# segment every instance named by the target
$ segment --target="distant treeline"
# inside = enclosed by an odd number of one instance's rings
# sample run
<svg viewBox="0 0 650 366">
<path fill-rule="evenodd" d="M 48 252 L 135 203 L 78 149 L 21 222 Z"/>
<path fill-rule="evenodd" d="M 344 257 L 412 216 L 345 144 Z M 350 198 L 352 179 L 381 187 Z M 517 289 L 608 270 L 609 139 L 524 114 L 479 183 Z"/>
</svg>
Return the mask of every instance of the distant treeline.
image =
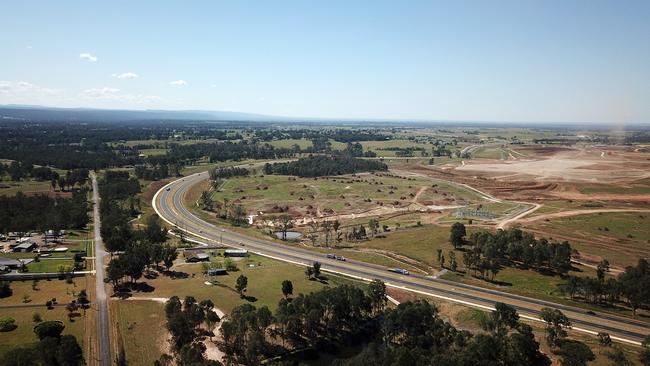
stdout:
<svg viewBox="0 0 650 366">
<path fill-rule="evenodd" d="M 293 175 L 303 177 L 308 177 L 331 176 L 361 172 L 376 171 L 384 171 L 388 170 L 388 166 L 380 161 L 359 159 L 345 154 L 329 155 L 318 155 L 306 157 L 292 162 L 267 164 L 263 167 L 266 174 Z"/>
<path fill-rule="evenodd" d="M 287 139 L 306 139 L 311 140 L 320 138 L 331 139 L 335 141 L 346 143 L 349 142 L 368 141 L 381 140 L 389 140 L 392 136 L 378 132 L 376 129 L 268 129 L 266 130 L 255 130 L 256 137 L 264 141 L 280 140 Z"/>
<path fill-rule="evenodd" d="M 168 157 L 181 161 L 194 162 L 202 158 L 207 157 L 210 162 L 219 162 L 231 160 L 237 161 L 247 159 L 269 159 L 293 157 L 297 153 L 293 149 L 283 148 L 277 148 L 269 144 L 262 144 L 245 141 L 235 142 L 226 141 L 226 142 L 207 143 L 183 145 L 173 145 L 168 153 Z"/>
<path fill-rule="evenodd" d="M 27 196 L 20 192 L 13 196 L 0 196 L 0 233 L 54 230 L 71 229 L 80 229 L 85 227 L 89 220 L 88 212 L 89 208 L 87 201 L 87 191 L 85 188 L 73 193 L 71 198 L 58 197 L 54 198 L 44 195 Z"/>
</svg>

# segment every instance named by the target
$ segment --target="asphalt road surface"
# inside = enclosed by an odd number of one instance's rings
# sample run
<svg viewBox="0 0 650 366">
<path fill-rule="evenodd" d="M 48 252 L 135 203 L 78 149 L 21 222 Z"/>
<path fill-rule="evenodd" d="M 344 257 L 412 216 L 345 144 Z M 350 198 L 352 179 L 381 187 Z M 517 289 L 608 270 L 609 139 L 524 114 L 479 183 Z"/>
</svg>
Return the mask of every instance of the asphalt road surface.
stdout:
<svg viewBox="0 0 650 366">
<path fill-rule="evenodd" d="M 539 321 L 540 310 L 545 307 L 551 307 L 559 309 L 571 319 L 575 331 L 596 335 L 599 331 L 609 333 L 613 340 L 639 345 L 643 338 L 650 333 L 650 323 L 598 312 L 594 313 L 578 308 L 494 290 L 418 275 L 402 275 L 388 271 L 387 267 L 352 260 L 342 261 L 326 258 L 324 254 L 306 249 L 293 247 L 236 233 L 209 223 L 192 214 L 183 204 L 185 195 L 192 186 L 208 178 L 207 172 L 201 172 L 172 182 L 160 189 L 153 198 L 154 209 L 162 219 L 208 245 L 221 244 L 236 248 L 246 249 L 254 253 L 279 260 L 305 266 L 311 265 L 316 261 L 321 263 L 323 271 L 336 273 L 368 281 L 375 279 L 382 280 L 389 286 L 486 310 L 492 310 L 495 302 L 503 302 L 515 307 L 522 318 Z"/>
<path fill-rule="evenodd" d="M 98 311 L 97 324 L 98 364 L 104 366 L 110 366 L 112 363 L 110 347 L 110 340 L 109 321 L 107 297 L 104 280 L 105 276 L 104 258 L 107 254 L 104 248 L 103 242 L 100 234 L 101 226 L 99 210 L 100 200 L 98 190 L 97 180 L 95 174 L 91 173 L 93 192 L 94 241 L 95 246 L 96 292 L 96 299 Z"/>
</svg>

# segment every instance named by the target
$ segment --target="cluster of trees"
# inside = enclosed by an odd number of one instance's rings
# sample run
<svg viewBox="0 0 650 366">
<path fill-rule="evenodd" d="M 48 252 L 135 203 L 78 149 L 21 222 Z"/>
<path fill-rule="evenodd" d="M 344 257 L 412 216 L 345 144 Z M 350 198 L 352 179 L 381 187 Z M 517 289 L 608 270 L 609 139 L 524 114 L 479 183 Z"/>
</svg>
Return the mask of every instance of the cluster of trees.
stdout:
<svg viewBox="0 0 650 366">
<path fill-rule="evenodd" d="M 175 359 L 177 365 L 206 366 L 219 366 L 220 362 L 205 359 L 206 346 L 202 341 L 207 337 L 212 338 L 214 326 L 222 320 L 214 310 L 214 303 L 210 300 L 203 300 L 199 304 L 193 296 L 187 296 L 182 303 L 177 296 L 173 296 L 165 303 L 165 310 L 167 322 L 167 328 L 171 335 L 171 347 L 173 355 L 164 354 L 153 364 L 158 366 L 171 365 Z"/>
<path fill-rule="evenodd" d="M 39 338 L 39 342 L 33 345 L 23 346 L 5 353 L 3 358 L 0 360 L 0 364 L 7 366 L 42 365 L 55 366 L 80 366 L 85 364 L 83 356 L 82 350 L 75 336 L 71 335 L 62 335 L 64 328 L 63 322 L 58 321 L 47 321 L 38 323 L 34 328 L 34 331 Z"/>
<path fill-rule="evenodd" d="M 137 214 L 137 205 L 138 203 L 134 197 L 140 192 L 140 186 L 137 179 L 130 177 L 129 173 L 125 171 L 106 171 L 103 178 L 99 182 L 99 193 L 102 199 L 100 204 L 101 222 L 101 235 L 104 241 L 106 248 L 111 252 L 120 251 L 124 250 L 126 245 L 133 237 L 131 226 L 129 222 L 132 217 Z"/>
<path fill-rule="evenodd" d="M 229 318 L 223 322 L 221 329 L 223 340 L 219 347 L 226 353 L 226 364 L 259 365 L 263 359 L 285 353 L 288 348 L 321 347 L 328 343 L 334 343 L 364 332 L 366 324 L 383 310 L 386 304 L 384 284 L 379 281 L 372 282 L 367 293 L 357 287 L 346 285 L 325 289 L 305 295 L 301 294 L 290 300 L 281 299 L 275 315 L 265 306 L 258 309 L 248 303 L 235 308 Z M 289 291 L 289 286 L 283 284 L 283 291 Z M 281 341 L 281 346 L 270 337 Z"/>
<path fill-rule="evenodd" d="M 230 222 L 232 225 L 239 226 L 247 224 L 246 211 L 244 207 L 240 204 L 231 202 L 229 199 L 225 198 L 221 201 L 213 201 L 209 191 L 203 191 L 198 202 L 201 208 L 206 211 L 215 212 L 217 217 Z"/>
<path fill-rule="evenodd" d="M 475 365 L 550 365 L 550 360 L 539 351 L 539 343 L 535 340 L 532 328 L 526 324 L 520 322 L 515 309 L 505 304 L 497 304 L 495 311 L 485 317 L 482 327 L 487 332 L 474 335 L 467 331 L 460 331 L 440 318 L 437 308 L 426 301 L 419 300 L 415 302 L 408 302 L 398 305 L 396 309 L 385 312 L 380 334 L 356 357 L 335 364 L 342 365 Z"/>
<path fill-rule="evenodd" d="M 540 271 L 552 272 L 557 274 L 564 275 L 570 270 L 572 248 L 568 242 L 550 242 L 544 238 L 537 240 L 533 234 L 525 232 L 517 228 L 509 230 L 497 230 L 495 234 L 487 231 L 480 231 L 472 233 L 469 240 L 465 240 L 466 230 L 463 224 L 458 222 L 452 225 L 450 233 L 450 240 L 453 246 L 458 249 L 466 245 L 471 247 L 464 251 L 462 259 L 467 269 L 481 274 L 485 278 L 487 274 L 491 274 L 493 278 L 500 270 L 502 266 L 514 264 L 534 268 Z"/>
<path fill-rule="evenodd" d="M 141 278 L 146 268 L 153 266 L 158 267 L 162 264 L 168 270 L 173 265 L 173 261 L 177 258 L 178 254 L 175 248 L 167 244 L 167 236 L 164 228 L 161 226 L 159 217 L 156 215 L 151 215 L 147 220 L 145 228 L 141 230 L 133 230 L 129 227 L 122 228 L 119 230 L 126 230 L 119 233 L 120 242 L 111 242 L 110 246 L 106 242 L 106 247 L 112 253 L 116 251 L 124 252 L 118 256 L 113 257 L 109 263 L 107 270 L 107 280 L 111 282 L 116 290 L 127 276 L 132 284 Z"/>
<path fill-rule="evenodd" d="M 371 283 L 366 291 L 347 285 L 324 289 L 307 295 L 299 295 L 291 300 L 281 299 L 275 315 L 266 307 L 257 308 L 249 304 L 242 305 L 234 310 L 229 318 L 223 322 L 221 329 L 223 337 L 220 347 L 226 354 L 225 364 L 258 365 L 273 357 L 280 356 L 285 357 L 292 350 L 312 350 L 317 351 L 334 349 L 342 345 L 369 343 L 360 354 L 349 359 L 333 361 L 335 365 L 493 365 L 550 365 L 550 360 L 540 352 L 531 327 L 520 322 L 515 308 L 504 304 L 497 304 L 495 311 L 485 317 L 482 326 L 486 333 L 474 335 L 467 331 L 459 331 L 441 318 L 436 307 L 427 301 L 406 302 L 393 309 L 386 309 L 386 286 L 380 281 L 376 280 Z"/>
<path fill-rule="evenodd" d="M 43 231 L 49 230 L 76 229 L 84 228 L 89 220 L 88 212 L 89 208 L 86 188 L 72 193 L 72 198 L 57 197 L 53 198 L 46 195 L 27 196 L 20 192 L 13 196 L 0 196 L 0 233 L 15 232 L 23 233 L 34 230 Z"/>
<path fill-rule="evenodd" d="M 629 266 L 618 277 L 605 279 L 605 275 L 609 270 L 609 265 L 608 261 L 604 260 L 597 266 L 597 277 L 585 277 L 569 276 L 563 290 L 572 298 L 579 296 L 586 301 L 591 303 L 612 306 L 617 303 L 623 302 L 632 309 L 635 314 L 637 309 L 650 309 L 650 267 L 647 260 L 641 258 L 636 266 Z"/>
<path fill-rule="evenodd" d="M 210 180 L 215 181 L 222 179 L 234 177 L 247 176 L 251 173 L 248 169 L 241 167 L 226 167 L 224 168 L 214 168 L 209 171 Z"/>
<path fill-rule="evenodd" d="M 143 165 L 139 165 L 135 166 L 134 170 L 135 176 L 139 179 L 141 179 L 153 181 L 163 179 L 172 176 L 178 177 L 182 175 L 180 173 L 182 166 L 179 164 L 170 164 L 162 163 L 160 164 L 153 165 L 150 167 Z"/>
<path fill-rule="evenodd" d="M 19 181 L 30 178 L 37 181 L 50 181 L 53 189 L 58 186 L 62 191 L 67 187 L 73 188 L 76 186 L 82 187 L 88 180 L 88 169 L 81 168 L 68 170 L 65 176 L 61 176 L 58 172 L 48 167 L 36 167 L 32 164 L 27 163 L 23 163 L 19 161 L 13 161 L 9 164 L 0 163 L 0 180 L 7 174 L 12 181 Z"/>
<path fill-rule="evenodd" d="M 388 169 L 387 165 L 379 161 L 359 159 L 346 154 L 338 154 L 329 156 L 319 155 L 311 156 L 297 160 L 292 162 L 282 163 L 265 164 L 264 169 L 265 174 L 293 175 L 303 177 L 333 176 L 360 172 L 375 171 L 385 171 Z"/>
</svg>

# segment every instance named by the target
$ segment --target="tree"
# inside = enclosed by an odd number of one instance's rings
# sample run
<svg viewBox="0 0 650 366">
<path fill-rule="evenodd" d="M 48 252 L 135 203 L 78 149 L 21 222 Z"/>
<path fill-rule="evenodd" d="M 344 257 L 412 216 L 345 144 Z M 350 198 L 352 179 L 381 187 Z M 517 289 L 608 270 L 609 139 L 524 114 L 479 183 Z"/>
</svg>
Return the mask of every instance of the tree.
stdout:
<svg viewBox="0 0 650 366">
<path fill-rule="evenodd" d="M 321 227 L 323 230 L 325 234 L 325 246 L 328 247 L 329 247 L 329 241 L 331 232 L 333 227 L 333 223 L 331 221 L 327 220 L 326 220 L 321 223 Z"/>
<path fill-rule="evenodd" d="M 288 280 L 284 280 L 282 283 L 282 292 L 285 299 L 290 295 L 294 294 L 293 293 L 293 286 L 292 282 Z"/>
<path fill-rule="evenodd" d="M 309 279 L 312 279 L 313 277 L 314 270 L 313 272 L 313 267 L 307 267 L 305 271 L 305 273 Z"/>
<path fill-rule="evenodd" d="M 442 249 L 439 248 L 436 250 L 437 254 L 437 259 L 438 263 L 442 266 L 442 262 L 441 264 L 442 258 Z"/>
<path fill-rule="evenodd" d="M 482 326 L 483 329 L 490 332 L 494 335 L 503 336 L 511 329 L 516 329 L 519 325 L 519 316 L 516 310 L 513 306 L 498 302 L 495 305 L 495 310 L 491 312 L 488 317 L 484 318 Z"/>
<path fill-rule="evenodd" d="M 639 359 L 641 363 L 645 366 L 650 366 L 650 335 L 647 335 L 642 343 L 642 350 L 639 356 Z"/>
<path fill-rule="evenodd" d="M 240 295 L 240 297 L 243 297 L 243 293 L 246 289 L 248 284 L 248 280 L 246 276 L 242 275 L 241 275 L 237 278 L 236 283 L 236 289 Z"/>
<path fill-rule="evenodd" d="M 587 362 L 595 360 L 595 356 L 591 350 L 588 346 L 581 342 L 575 341 L 565 341 L 561 342 L 559 349 L 555 352 L 562 358 L 562 366 L 586 366 Z"/>
<path fill-rule="evenodd" d="M 456 254 L 453 250 L 451 251 L 449 251 L 448 258 L 449 256 L 450 264 L 450 269 L 455 272 L 457 268 Z"/>
<path fill-rule="evenodd" d="M 600 346 L 607 347 L 611 347 L 612 345 L 612 340 L 609 334 L 605 332 L 599 332 L 597 335 L 599 343 Z"/>
<path fill-rule="evenodd" d="M 370 302 L 374 312 L 379 312 L 383 311 L 387 303 L 386 286 L 381 280 L 375 279 L 368 286 L 368 293 L 370 300 Z"/>
<path fill-rule="evenodd" d="M 210 192 L 206 191 L 202 191 L 201 195 L 199 199 L 199 202 L 201 209 L 208 211 L 213 211 L 214 209 L 214 203 L 212 200 Z"/>
<path fill-rule="evenodd" d="M 3 298 L 11 296 L 13 292 L 12 291 L 9 281 L 0 281 L 0 298 Z"/>
<path fill-rule="evenodd" d="M 78 343 L 76 338 L 72 335 L 63 335 L 60 340 L 59 345 L 56 351 L 56 360 L 60 366 L 74 366 L 83 365 L 84 363 L 82 350 Z"/>
<path fill-rule="evenodd" d="M 605 277 L 605 273 L 610 271 L 609 270 L 610 265 L 607 259 L 604 259 L 598 264 L 597 269 L 597 277 L 600 282 L 603 282 Z"/>
<path fill-rule="evenodd" d="M 552 346 L 557 346 L 559 342 L 562 338 L 566 337 L 567 333 L 565 329 L 570 327 L 571 323 L 567 317 L 559 309 L 546 308 L 542 308 L 540 317 L 546 324 L 545 332 L 548 343 Z"/>
<path fill-rule="evenodd" d="M 287 238 L 287 231 L 293 226 L 292 222 L 293 218 L 289 215 L 287 214 L 283 214 L 278 217 L 279 224 L 280 222 L 280 227 L 282 235 L 282 240 L 286 240 Z"/>
<path fill-rule="evenodd" d="M 456 250 L 457 249 L 463 246 L 465 241 L 466 230 L 465 225 L 459 222 L 457 222 L 452 225 L 450 233 L 450 241 Z"/>
<path fill-rule="evenodd" d="M 34 327 L 34 331 L 38 337 L 41 340 L 47 337 L 59 338 L 62 332 L 65 327 L 61 321 L 46 321 L 38 324 Z"/>
<path fill-rule="evenodd" d="M 313 265 L 313 275 L 316 279 L 320 278 L 321 272 L 321 266 L 320 262 L 314 262 Z"/>
<path fill-rule="evenodd" d="M 605 352 L 606 357 L 611 361 L 613 366 L 632 366 L 632 363 L 629 361 L 621 347 L 615 346 L 609 351 Z"/>
<path fill-rule="evenodd" d="M 371 233 L 372 237 L 373 237 L 377 234 L 379 227 L 380 224 L 378 220 L 373 218 L 369 220 L 369 229 Z"/>
<path fill-rule="evenodd" d="M 167 271 L 171 270 L 170 269 L 173 265 L 174 260 L 176 260 L 178 256 L 176 249 L 168 245 L 167 245 L 163 247 L 161 255 L 163 263 Z"/>
</svg>

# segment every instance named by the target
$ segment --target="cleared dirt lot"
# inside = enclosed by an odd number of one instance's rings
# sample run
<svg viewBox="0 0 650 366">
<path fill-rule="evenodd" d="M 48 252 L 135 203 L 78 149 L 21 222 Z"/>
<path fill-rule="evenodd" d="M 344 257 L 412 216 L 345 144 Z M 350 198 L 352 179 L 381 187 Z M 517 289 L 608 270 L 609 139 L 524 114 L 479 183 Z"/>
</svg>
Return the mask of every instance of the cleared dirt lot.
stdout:
<svg viewBox="0 0 650 366">
<path fill-rule="evenodd" d="M 602 149 L 588 148 L 590 149 L 565 149 L 548 154 L 536 150 L 534 157 L 496 161 L 484 160 L 470 160 L 455 169 L 459 171 L 470 172 L 489 176 L 511 174 L 508 178 L 512 180 L 518 178 L 529 177 L 536 181 L 571 182 L 610 183 L 617 183 L 633 181 L 650 177 L 650 161 L 639 160 L 639 153 L 626 153 L 618 151 L 613 152 Z"/>
</svg>

